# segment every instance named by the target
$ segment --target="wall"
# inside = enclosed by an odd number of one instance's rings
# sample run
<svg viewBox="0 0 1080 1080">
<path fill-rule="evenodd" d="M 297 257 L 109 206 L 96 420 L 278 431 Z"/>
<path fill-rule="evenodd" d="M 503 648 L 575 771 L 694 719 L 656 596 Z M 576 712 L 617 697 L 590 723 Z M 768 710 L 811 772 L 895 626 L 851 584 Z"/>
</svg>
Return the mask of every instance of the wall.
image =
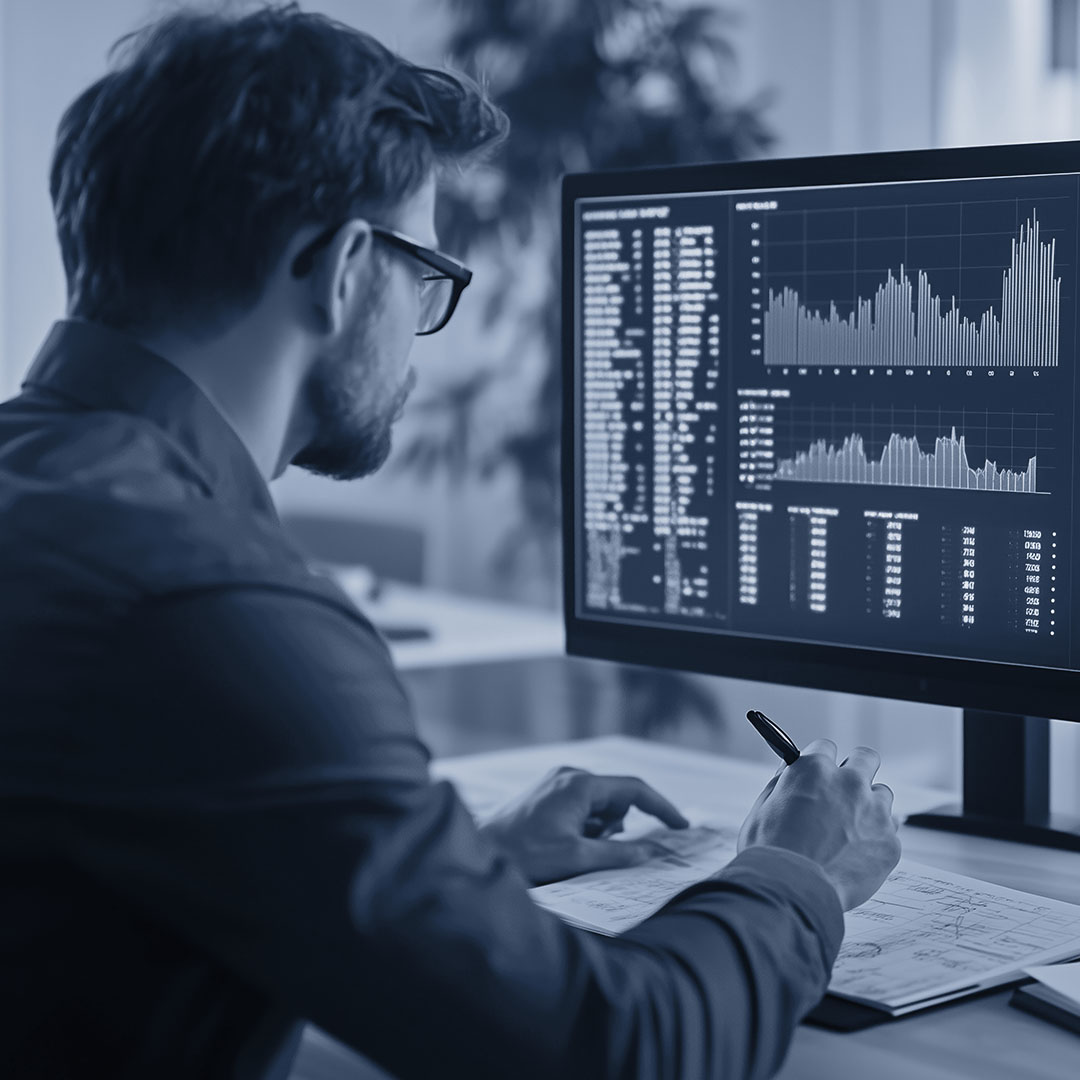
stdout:
<svg viewBox="0 0 1080 1080">
<path fill-rule="evenodd" d="M 113 0 L 92 4 L 73 4 L 55 0 L 18 0 L 4 4 L 5 30 L 2 61 L 2 188 L 0 192 L 6 235 L 3 251 L 6 315 L 2 328 L 3 390 L 11 392 L 54 318 L 63 312 L 65 292 L 48 195 L 48 167 L 56 127 L 64 108 L 80 90 L 104 71 L 105 52 L 116 36 L 134 27 L 153 6 L 144 0 Z"/>
<path fill-rule="evenodd" d="M 934 47 L 936 25 L 948 0 L 840 0 L 740 0 L 736 32 L 747 91 L 770 87 L 776 96 L 768 117 L 778 138 L 775 152 L 779 157 L 910 148 L 934 144 L 939 50 Z"/>
<path fill-rule="evenodd" d="M 940 123 L 942 145 L 958 145 L 1068 139 L 1080 136 L 1080 83 L 1075 72 L 1057 72 L 1050 70 L 1050 0 L 951 0 L 951 61 L 944 73 Z"/>
</svg>

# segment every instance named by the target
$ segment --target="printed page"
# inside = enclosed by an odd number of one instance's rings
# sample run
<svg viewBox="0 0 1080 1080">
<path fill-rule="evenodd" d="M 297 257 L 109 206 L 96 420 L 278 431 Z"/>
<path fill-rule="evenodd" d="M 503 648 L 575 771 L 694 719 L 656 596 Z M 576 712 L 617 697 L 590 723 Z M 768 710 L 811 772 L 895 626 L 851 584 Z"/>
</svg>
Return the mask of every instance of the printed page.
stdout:
<svg viewBox="0 0 1080 1080">
<path fill-rule="evenodd" d="M 1020 892 L 903 860 L 876 895 L 866 903 L 845 915 L 845 935 L 828 990 L 834 994 L 901 1012 L 956 992 L 988 987 L 1019 978 L 1027 965 L 1052 962 L 1080 954 L 1080 906 Z"/>
<path fill-rule="evenodd" d="M 718 871 L 734 857 L 739 829 L 757 790 L 735 791 L 718 781 L 715 763 L 696 754 L 620 739 L 600 739 L 585 743 L 551 745 L 432 763 L 434 775 L 451 778 L 468 808 L 480 822 L 530 787 L 552 767 L 567 763 L 597 772 L 640 776 L 674 801 L 692 824 L 687 830 L 671 830 L 657 825 L 657 820 L 631 807 L 618 840 L 648 837 L 665 846 L 667 854 L 633 868 L 592 873 L 530 890 L 533 900 L 574 925 L 609 935 L 619 934 L 642 921 L 687 887 Z M 709 796 L 708 810 L 688 804 L 679 795 L 688 791 Z"/>
<path fill-rule="evenodd" d="M 687 887 L 717 872 L 735 856 L 740 825 L 706 820 L 691 811 L 687 815 L 693 824 L 685 830 L 655 829 L 642 834 L 661 844 L 666 851 L 663 855 L 632 868 L 594 872 L 529 890 L 535 901 L 574 925 L 609 935 L 618 934 L 638 924 Z M 627 828 L 632 837 L 638 831 Z"/>
</svg>

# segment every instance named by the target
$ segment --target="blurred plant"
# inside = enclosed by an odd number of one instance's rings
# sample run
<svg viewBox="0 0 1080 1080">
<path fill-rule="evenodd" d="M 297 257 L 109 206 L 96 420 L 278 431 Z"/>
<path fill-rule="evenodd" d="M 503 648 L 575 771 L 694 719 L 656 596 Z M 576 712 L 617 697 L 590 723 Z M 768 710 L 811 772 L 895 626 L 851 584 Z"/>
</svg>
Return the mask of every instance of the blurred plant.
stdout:
<svg viewBox="0 0 1080 1080">
<path fill-rule="evenodd" d="M 504 328 L 505 356 L 526 357 L 540 349 L 540 360 L 527 392 L 533 399 L 514 425 L 484 423 L 484 407 L 498 409 L 495 385 L 516 374 L 504 359 L 450 384 L 414 409 L 423 428 L 403 450 L 398 463 L 425 476 L 443 468 L 457 481 L 471 475 L 486 479 L 502 469 L 515 470 L 521 514 L 496 551 L 496 571 L 508 576 L 531 546 L 553 586 L 558 579 L 560 499 L 558 458 L 561 397 L 559 278 L 559 179 L 564 172 L 728 160 L 760 154 L 772 140 L 762 120 L 763 96 L 742 104 L 733 102 L 735 55 L 728 36 L 733 17 L 712 4 L 670 6 L 663 0 L 440 0 L 453 14 L 448 47 L 450 63 L 480 79 L 512 119 L 511 137 L 495 158 L 479 169 L 448 179 L 441 193 L 439 233 L 447 248 L 494 261 L 499 285 L 487 298 L 484 324 Z M 540 282 L 525 299 L 511 285 L 527 275 L 530 261 Z M 484 444 L 477 432 L 500 431 Z"/>
<path fill-rule="evenodd" d="M 495 286 L 488 294 L 482 322 L 499 340 L 499 358 L 444 386 L 439 393 L 414 407 L 419 430 L 397 461 L 426 477 L 442 468 L 455 481 L 513 470 L 519 495 L 519 515 L 496 549 L 494 571 L 511 578 L 531 549 L 548 596 L 558 597 L 560 500 L 559 437 L 561 415 L 559 181 L 564 172 L 731 160 L 760 155 L 772 142 L 761 116 L 767 101 L 762 96 L 741 104 L 734 100 L 735 55 L 729 37 L 733 17 L 713 4 L 670 5 L 663 0 L 443 0 L 453 17 L 448 46 L 450 62 L 483 82 L 512 119 L 511 137 L 496 157 L 482 167 L 448 179 L 441 192 L 439 234 L 447 248 L 487 261 Z M 701 720 L 714 731 L 720 720 L 714 699 L 695 682 L 671 672 L 621 668 L 618 677 L 623 703 L 622 730 L 645 736 L 675 729 L 684 720 Z M 528 397 L 527 406 L 507 423 L 507 400 L 518 403 Z M 512 393 L 499 395 L 499 383 L 516 379 Z"/>
<path fill-rule="evenodd" d="M 713 4 L 670 5 L 663 0 L 442 0 L 454 16 L 448 46 L 450 63 L 480 79 L 512 119 L 511 137 L 496 157 L 483 166 L 447 180 L 440 197 L 440 240 L 450 249 L 486 261 L 495 285 L 488 293 L 481 323 L 499 339 L 498 358 L 450 383 L 414 409 L 420 431 L 397 460 L 425 477 L 442 468 L 456 481 L 513 470 L 519 495 L 519 516 L 497 547 L 494 569 L 511 578 L 531 549 L 550 596 L 558 596 L 560 499 L 559 438 L 561 416 L 559 182 L 564 172 L 731 160 L 760 155 L 772 142 L 761 116 L 766 103 L 763 96 L 741 104 L 734 100 L 735 55 L 729 37 L 733 17 Z M 714 699 L 698 684 L 673 672 L 621 667 L 622 730 L 643 736 L 676 729 L 683 720 L 698 720 L 714 731 L 720 721 Z M 499 383 L 517 380 L 510 394 L 499 394 Z M 506 406 L 525 397 L 528 405 L 516 412 Z"/>
</svg>

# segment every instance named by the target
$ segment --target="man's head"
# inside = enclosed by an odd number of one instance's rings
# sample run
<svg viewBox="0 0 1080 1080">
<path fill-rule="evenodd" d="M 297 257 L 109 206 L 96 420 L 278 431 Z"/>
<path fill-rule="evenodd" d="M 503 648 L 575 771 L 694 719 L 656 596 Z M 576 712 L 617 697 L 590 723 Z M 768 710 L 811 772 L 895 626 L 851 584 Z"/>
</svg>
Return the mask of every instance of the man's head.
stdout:
<svg viewBox="0 0 1080 1080">
<path fill-rule="evenodd" d="M 68 286 L 68 313 L 146 338 L 179 332 L 194 340 L 220 337 L 248 317 L 281 319 L 275 338 L 289 340 L 298 389 L 296 406 L 304 436 L 290 456 L 310 469 L 344 477 L 364 474 L 380 464 L 389 448 L 389 429 L 412 381 L 406 360 L 418 319 L 419 291 L 431 267 L 382 235 L 389 228 L 434 249 L 434 186 L 440 168 L 469 158 L 505 134 L 506 119 L 470 81 L 407 63 L 361 32 L 293 6 L 262 8 L 245 15 L 182 11 L 119 43 L 115 68 L 76 99 L 61 121 L 51 174 L 51 189 Z"/>
</svg>

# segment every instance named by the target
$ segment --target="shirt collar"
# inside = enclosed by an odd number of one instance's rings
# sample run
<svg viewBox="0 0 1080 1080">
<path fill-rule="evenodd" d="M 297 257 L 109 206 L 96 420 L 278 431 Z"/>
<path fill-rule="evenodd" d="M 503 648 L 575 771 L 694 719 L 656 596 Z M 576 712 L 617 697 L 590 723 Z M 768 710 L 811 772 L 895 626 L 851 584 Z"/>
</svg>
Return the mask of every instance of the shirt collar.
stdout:
<svg viewBox="0 0 1080 1080">
<path fill-rule="evenodd" d="M 151 421 L 188 455 L 213 498 L 241 504 L 276 517 L 268 486 L 240 437 L 200 388 L 173 364 L 119 331 L 80 319 L 66 319 L 55 322 L 23 381 L 23 387 L 43 390 L 67 398 L 88 409 L 127 412 Z"/>
</svg>

